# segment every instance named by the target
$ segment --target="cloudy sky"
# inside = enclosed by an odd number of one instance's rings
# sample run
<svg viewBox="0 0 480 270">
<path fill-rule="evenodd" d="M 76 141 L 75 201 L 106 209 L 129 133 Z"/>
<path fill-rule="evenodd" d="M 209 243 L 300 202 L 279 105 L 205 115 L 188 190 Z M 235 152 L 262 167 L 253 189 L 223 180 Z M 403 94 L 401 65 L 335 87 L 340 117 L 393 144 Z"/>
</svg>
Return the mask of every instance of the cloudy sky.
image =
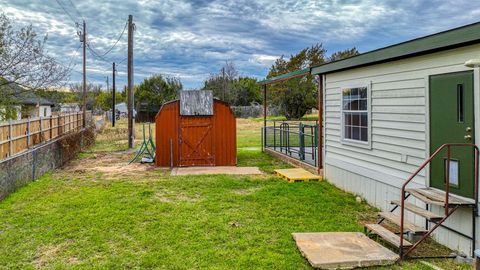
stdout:
<svg viewBox="0 0 480 270">
<path fill-rule="evenodd" d="M 378 1 L 370 0 L 252 0 L 248 1 L 240 0 L 127 0 L 115 1 L 93 0 L 0 0 L 0 12 L 4 12 L 18 26 L 32 24 L 38 33 L 48 34 L 48 53 L 66 65 L 73 62 L 72 81 L 81 81 L 81 52 L 75 22 L 86 21 L 88 37 L 91 48 L 101 56 L 113 45 L 123 30 L 129 14 L 133 15 L 136 30 L 134 36 L 134 62 L 136 83 L 153 74 L 162 74 L 179 77 L 186 88 L 198 88 L 209 74 L 216 73 L 227 60 L 233 61 L 241 75 L 264 78 L 274 60 L 282 55 L 289 55 L 318 42 L 323 43 L 329 53 L 355 46 L 362 52 L 471 23 L 480 20 L 480 2 L 470 0 L 433 1 L 407 0 Z M 89 81 L 105 82 L 107 76 L 111 76 L 112 61 L 120 62 L 126 58 L 127 38 L 126 31 L 119 42 L 102 60 L 88 52 L 87 69 Z M 125 61 L 119 66 L 118 85 L 126 84 L 126 66 Z"/>
</svg>

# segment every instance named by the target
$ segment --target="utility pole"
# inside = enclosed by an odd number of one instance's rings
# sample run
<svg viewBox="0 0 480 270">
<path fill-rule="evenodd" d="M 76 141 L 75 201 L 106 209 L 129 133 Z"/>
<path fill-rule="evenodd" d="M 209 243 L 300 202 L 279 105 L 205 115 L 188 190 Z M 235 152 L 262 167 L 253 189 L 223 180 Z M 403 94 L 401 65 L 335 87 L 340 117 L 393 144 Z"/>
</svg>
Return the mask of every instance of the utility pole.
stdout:
<svg viewBox="0 0 480 270">
<path fill-rule="evenodd" d="M 112 67 L 112 127 L 115 127 L 116 109 L 115 110 L 116 100 L 116 96 L 115 98 L 116 92 L 115 75 L 116 71 L 115 62 L 113 62 Z"/>
<path fill-rule="evenodd" d="M 129 14 L 128 23 L 128 58 L 127 62 L 128 70 L 128 90 L 127 94 L 128 106 L 128 148 L 131 149 L 134 147 L 134 139 L 133 108 L 133 32 L 134 28 L 133 21 L 133 16 Z"/>
<path fill-rule="evenodd" d="M 107 91 L 109 90 L 109 78 L 107 75 L 106 77 Z"/>
<path fill-rule="evenodd" d="M 83 36 L 82 40 L 83 44 L 83 83 L 82 108 L 83 115 L 82 124 L 83 128 L 87 127 L 86 126 L 86 98 L 87 94 L 86 79 L 86 41 L 87 43 L 86 36 L 86 24 L 84 20 L 83 23 L 83 31 L 82 36 Z"/>
</svg>

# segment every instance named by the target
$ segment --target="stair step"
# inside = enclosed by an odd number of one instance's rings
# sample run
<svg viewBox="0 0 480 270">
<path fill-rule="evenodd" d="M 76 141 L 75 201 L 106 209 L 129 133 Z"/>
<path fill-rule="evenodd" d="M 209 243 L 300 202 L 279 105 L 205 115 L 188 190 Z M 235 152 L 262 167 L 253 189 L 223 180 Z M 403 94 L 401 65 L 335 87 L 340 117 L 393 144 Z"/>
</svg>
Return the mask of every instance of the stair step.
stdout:
<svg viewBox="0 0 480 270">
<path fill-rule="evenodd" d="M 440 206 L 444 206 L 445 202 L 445 195 L 446 197 L 445 191 L 440 190 L 432 188 L 417 188 L 415 189 L 406 189 L 406 192 L 410 193 L 410 194 L 428 204 L 436 205 Z M 475 205 L 475 201 L 473 199 L 460 197 L 450 194 L 449 197 L 449 205 L 452 206 L 452 205 L 467 206 Z"/>
<path fill-rule="evenodd" d="M 390 231 L 384 227 L 378 224 L 366 224 L 365 226 L 368 230 L 377 235 L 389 243 L 397 247 L 398 248 L 400 248 L 400 237 L 396 234 Z M 412 244 L 406 240 L 404 238 L 403 243 L 403 248 L 412 246 Z"/>
<path fill-rule="evenodd" d="M 405 202 L 405 209 L 409 210 L 409 211 L 419 215 L 428 219 L 428 220 L 437 221 L 442 219 L 444 217 L 440 215 L 438 215 L 432 212 L 417 206 L 411 203 L 407 202 Z M 393 204 L 399 206 L 401 205 L 401 202 L 396 200 L 395 200 L 391 202 Z"/>
<path fill-rule="evenodd" d="M 406 220 L 404 220 L 404 232 L 408 231 L 414 233 L 423 233 L 428 231 Z M 379 215 L 380 216 L 393 223 L 399 226 L 400 226 L 400 216 L 394 214 L 390 212 L 380 212 Z"/>
<path fill-rule="evenodd" d="M 436 205 L 440 206 L 444 206 L 444 201 L 435 200 L 428 197 L 423 194 L 416 189 L 407 189 L 406 191 L 416 198 L 428 204 Z"/>
</svg>

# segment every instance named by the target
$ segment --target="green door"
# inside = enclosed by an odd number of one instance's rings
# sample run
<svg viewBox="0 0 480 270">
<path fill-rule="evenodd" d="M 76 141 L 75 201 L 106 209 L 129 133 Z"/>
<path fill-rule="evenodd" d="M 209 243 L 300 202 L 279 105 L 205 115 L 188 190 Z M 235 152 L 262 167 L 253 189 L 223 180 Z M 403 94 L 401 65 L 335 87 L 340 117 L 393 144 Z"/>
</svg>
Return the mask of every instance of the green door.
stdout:
<svg viewBox="0 0 480 270">
<path fill-rule="evenodd" d="M 430 149 L 431 153 L 437 150 L 442 144 L 449 143 L 474 143 L 474 117 L 473 72 L 459 72 L 453 73 L 430 76 Z M 474 154 L 474 150 L 470 147 L 453 147 L 451 153 L 449 187 L 450 192 L 466 197 L 473 198 L 474 192 L 474 166 L 473 162 Z M 445 179 L 447 150 L 446 149 L 430 163 L 430 186 L 444 190 L 445 186 Z"/>
</svg>

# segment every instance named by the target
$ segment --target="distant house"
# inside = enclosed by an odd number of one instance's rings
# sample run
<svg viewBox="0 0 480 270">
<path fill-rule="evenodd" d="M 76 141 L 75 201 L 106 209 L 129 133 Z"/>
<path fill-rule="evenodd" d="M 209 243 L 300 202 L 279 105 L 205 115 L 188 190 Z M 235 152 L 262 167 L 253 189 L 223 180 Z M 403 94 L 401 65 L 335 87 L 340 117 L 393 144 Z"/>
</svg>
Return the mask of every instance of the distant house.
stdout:
<svg viewBox="0 0 480 270">
<path fill-rule="evenodd" d="M 17 106 L 21 106 L 20 118 L 44 117 L 48 117 L 52 115 L 52 108 L 54 105 L 54 103 L 46 99 L 37 96 L 32 92 L 26 92 L 20 97 L 16 100 Z"/>
<path fill-rule="evenodd" d="M 78 103 L 60 103 L 59 106 L 60 107 L 59 111 L 62 112 L 70 113 L 71 112 L 77 112 L 81 109 Z"/>
<path fill-rule="evenodd" d="M 127 104 L 123 102 L 115 105 L 115 108 L 117 116 L 122 117 L 127 117 L 128 115 L 128 111 Z M 107 117 L 109 118 L 109 121 L 111 121 L 112 112 L 110 109 L 107 113 Z M 136 117 L 137 113 L 135 109 L 133 109 L 133 117 Z"/>
<path fill-rule="evenodd" d="M 48 117 L 52 115 L 52 108 L 54 105 L 54 103 L 44 98 L 38 96 L 32 91 L 24 89 L 18 86 L 11 86 L 13 103 L 12 107 L 16 112 L 16 116 L 13 120 L 19 120 L 23 118 L 42 117 Z M 0 113 L 0 120 L 8 120 L 3 118 L 3 113 Z M 6 108 L 0 108 L 0 112 L 5 112 Z"/>
</svg>

